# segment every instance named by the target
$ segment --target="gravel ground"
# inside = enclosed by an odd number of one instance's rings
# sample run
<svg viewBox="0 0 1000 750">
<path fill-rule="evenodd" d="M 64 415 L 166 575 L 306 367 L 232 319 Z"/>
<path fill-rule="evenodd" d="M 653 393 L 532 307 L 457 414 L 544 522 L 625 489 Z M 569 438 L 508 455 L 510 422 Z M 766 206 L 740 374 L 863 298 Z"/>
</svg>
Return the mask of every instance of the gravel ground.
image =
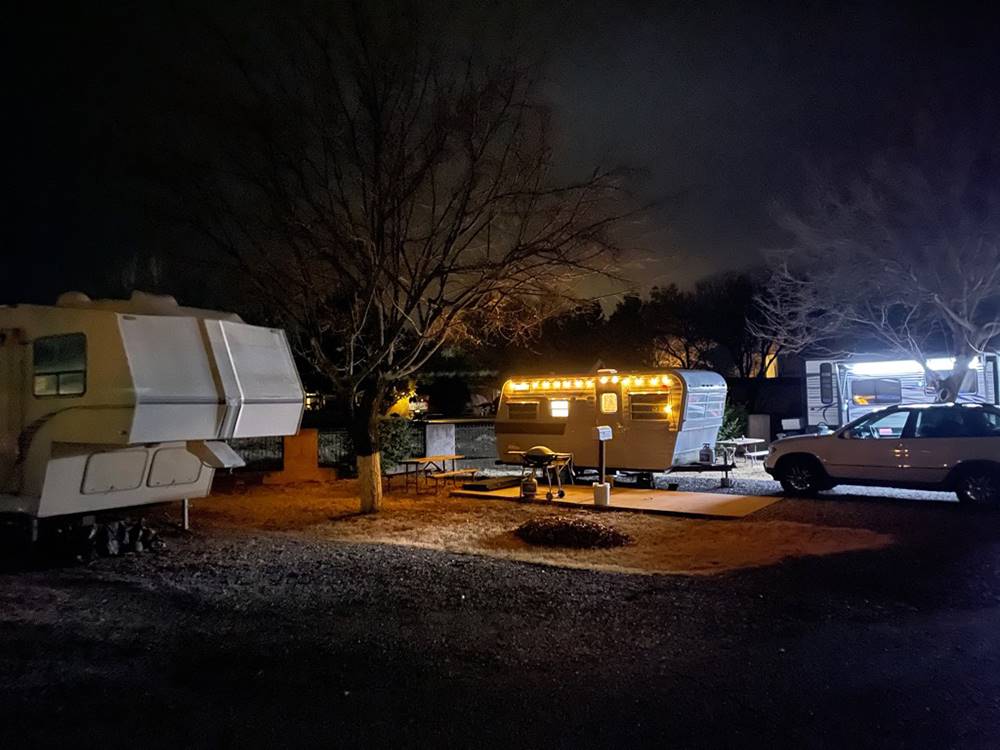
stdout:
<svg viewBox="0 0 1000 750">
<path fill-rule="evenodd" d="M 167 552 L 100 560 L 89 565 L 0 574 L 0 746 L 5 747 L 531 747 L 997 747 L 1000 733 L 1000 514 L 963 512 L 952 504 L 849 495 L 776 503 L 754 518 L 866 529 L 892 535 L 896 543 L 882 549 L 803 558 L 710 576 L 630 575 L 559 568 L 393 545 L 346 542 L 278 523 L 239 524 L 195 510 L 196 532 L 169 534 Z"/>
</svg>

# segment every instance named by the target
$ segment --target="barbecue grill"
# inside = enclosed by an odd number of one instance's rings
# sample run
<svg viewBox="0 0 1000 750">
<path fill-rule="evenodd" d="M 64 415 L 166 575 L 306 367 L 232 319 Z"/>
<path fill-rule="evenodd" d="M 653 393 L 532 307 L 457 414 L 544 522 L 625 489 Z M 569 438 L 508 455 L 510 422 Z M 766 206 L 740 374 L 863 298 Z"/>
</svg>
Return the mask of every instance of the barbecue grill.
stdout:
<svg viewBox="0 0 1000 750">
<path fill-rule="evenodd" d="M 537 492 L 537 479 L 539 472 L 545 480 L 548 488 L 546 499 L 551 500 L 555 497 L 562 498 L 566 496 L 562 486 L 562 472 L 567 469 L 572 477 L 572 454 L 566 453 L 558 453 L 545 446 L 534 446 L 520 453 L 522 468 L 520 497 L 527 499 L 532 498 Z"/>
</svg>

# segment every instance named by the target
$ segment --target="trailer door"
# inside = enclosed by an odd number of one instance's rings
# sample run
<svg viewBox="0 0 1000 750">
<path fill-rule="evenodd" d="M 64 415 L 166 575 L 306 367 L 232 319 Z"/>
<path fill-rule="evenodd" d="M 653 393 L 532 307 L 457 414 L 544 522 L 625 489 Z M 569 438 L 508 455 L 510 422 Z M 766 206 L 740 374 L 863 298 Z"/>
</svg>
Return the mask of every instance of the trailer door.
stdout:
<svg viewBox="0 0 1000 750">
<path fill-rule="evenodd" d="M 596 391 L 595 426 L 607 425 L 613 429 L 613 439 L 606 444 L 606 460 L 609 468 L 623 468 L 628 466 L 628 461 L 626 455 L 626 447 L 628 443 L 628 428 L 623 417 L 623 397 L 621 385 L 616 376 L 613 383 L 610 378 L 606 383 L 596 382 L 595 387 Z"/>
</svg>

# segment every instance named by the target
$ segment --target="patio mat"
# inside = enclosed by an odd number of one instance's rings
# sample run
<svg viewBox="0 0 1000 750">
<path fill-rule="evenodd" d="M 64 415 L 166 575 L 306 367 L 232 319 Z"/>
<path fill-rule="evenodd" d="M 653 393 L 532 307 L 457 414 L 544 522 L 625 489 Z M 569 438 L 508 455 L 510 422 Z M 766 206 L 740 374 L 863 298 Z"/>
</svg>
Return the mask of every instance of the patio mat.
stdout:
<svg viewBox="0 0 1000 750">
<path fill-rule="evenodd" d="M 616 487 L 612 490 L 610 506 L 594 506 L 592 487 L 574 486 L 564 486 L 566 494 L 565 498 L 552 500 L 553 504 L 611 511 L 625 511 L 726 518 L 741 518 L 779 501 L 780 497 L 737 495 L 700 492 L 687 492 L 660 490 L 647 490 Z M 453 496 L 484 499 L 518 500 L 519 487 L 515 486 L 489 490 L 469 490 L 464 487 L 451 491 Z M 544 484 L 539 486 L 540 493 L 533 502 L 546 504 Z"/>
</svg>

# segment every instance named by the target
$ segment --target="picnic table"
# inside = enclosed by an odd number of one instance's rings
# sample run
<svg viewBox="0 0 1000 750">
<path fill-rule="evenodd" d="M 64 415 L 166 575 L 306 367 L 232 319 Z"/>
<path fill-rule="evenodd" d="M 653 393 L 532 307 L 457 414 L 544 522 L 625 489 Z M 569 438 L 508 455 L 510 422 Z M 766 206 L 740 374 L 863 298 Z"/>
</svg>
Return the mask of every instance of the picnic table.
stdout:
<svg viewBox="0 0 1000 750">
<path fill-rule="evenodd" d="M 740 437 L 716 441 L 717 446 L 729 447 L 733 448 L 734 453 L 742 448 L 744 459 L 751 463 L 756 463 L 756 460 L 767 455 L 767 450 L 751 450 L 754 446 L 761 445 L 766 445 L 767 441 L 761 438 Z"/>
<path fill-rule="evenodd" d="M 420 492 L 420 480 L 423 476 L 426 485 L 427 480 L 432 478 L 437 480 L 465 476 L 471 476 L 475 475 L 475 469 L 458 469 L 457 461 L 466 457 L 460 454 L 444 454 L 439 455 L 407 458 L 400 462 L 403 466 L 404 490 L 408 489 L 412 478 L 413 485 L 416 492 Z M 448 461 L 451 461 L 451 470 L 448 469 Z"/>
</svg>

